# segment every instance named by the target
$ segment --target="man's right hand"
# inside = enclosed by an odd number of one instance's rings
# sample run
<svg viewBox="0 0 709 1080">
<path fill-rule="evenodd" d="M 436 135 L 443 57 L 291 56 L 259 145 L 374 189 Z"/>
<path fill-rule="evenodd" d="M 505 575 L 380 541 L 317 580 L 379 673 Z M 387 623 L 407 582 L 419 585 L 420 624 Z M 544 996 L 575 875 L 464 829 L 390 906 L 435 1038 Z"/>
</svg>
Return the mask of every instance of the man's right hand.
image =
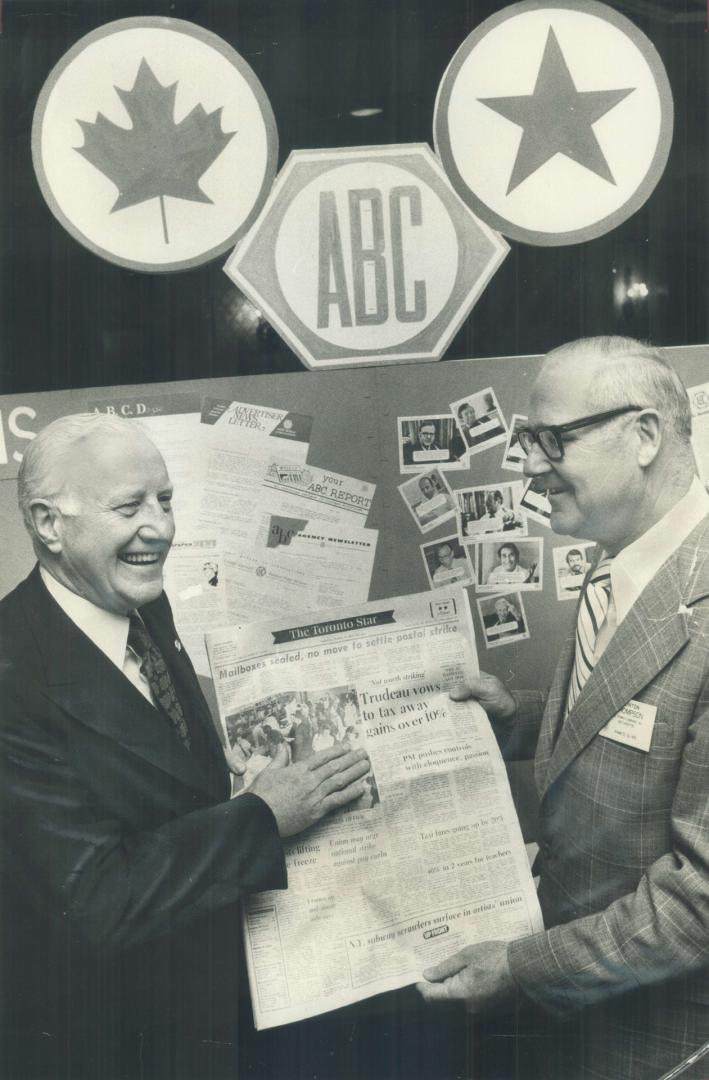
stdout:
<svg viewBox="0 0 709 1080">
<path fill-rule="evenodd" d="M 499 678 L 495 676 L 481 671 L 478 677 L 473 677 L 469 681 L 454 688 L 450 693 L 450 697 L 454 700 L 461 701 L 473 698 L 478 701 L 488 714 L 491 720 L 506 721 L 514 717 L 516 710 L 516 702 Z"/>
<path fill-rule="evenodd" d="M 334 746 L 315 753 L 304 761 L 288 765 L 286 759 L 287 755 L 279 756 L 258 774 L 248 790 L 262 798 L 270 808 L 276 820 L 280 836 L 284 838 L 294 835 L 316 823 L 326 814 L 359 798 L 367 790 L 363 778 L 371 768 L 368 757 L 364 749 L 350 750 L 341 746 Z"/>
</svg>

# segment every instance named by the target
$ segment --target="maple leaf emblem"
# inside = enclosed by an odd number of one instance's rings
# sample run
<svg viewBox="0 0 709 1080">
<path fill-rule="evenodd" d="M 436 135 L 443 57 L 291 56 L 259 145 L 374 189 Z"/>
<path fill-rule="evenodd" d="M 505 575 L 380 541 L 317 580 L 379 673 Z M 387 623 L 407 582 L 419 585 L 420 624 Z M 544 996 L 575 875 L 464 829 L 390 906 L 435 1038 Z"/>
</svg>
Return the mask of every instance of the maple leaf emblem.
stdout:
<svg viewBox="0 0 709 1080">
<path fill-rule="evenodd" d="M 208 114 L 200 103 L 178 124 L 173 121 L 177 81 L 167 86 L 160 84 L 144 57 L 140 63 L 133 86 L 129 91 L 114 87 L 132 120 L 132 127 L 127 129 L 116 125 L 99 112 L 94 122 L 77 120 L 84 136 L 84 144 L 74 149 L 118 187 L 119 195 L 111 209 L 111 213 L 157 197 L 160 202 L 165 243 L 169 243 L 165 205 L 165 196 L 206 203 L 213 202 L 200 187 L 198 181 L 221 153 L 236 132 L 226 133 L 221 130 L 221 107 Z"/>
</svg>

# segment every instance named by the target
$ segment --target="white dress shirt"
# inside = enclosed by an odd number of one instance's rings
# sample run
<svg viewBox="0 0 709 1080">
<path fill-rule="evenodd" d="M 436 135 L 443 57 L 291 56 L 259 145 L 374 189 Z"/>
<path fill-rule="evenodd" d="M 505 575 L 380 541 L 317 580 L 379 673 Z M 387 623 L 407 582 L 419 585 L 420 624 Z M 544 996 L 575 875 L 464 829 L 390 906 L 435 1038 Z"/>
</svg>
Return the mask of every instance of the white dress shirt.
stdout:
<svg viewBox="0 0 709 1080">
<path fill-rule="evenodd" d="M 516 566 L 510 570 L 505 569 L 502 565 L 498 565 L 489 572 L 487 579 L 486 584 L 503 584 L 526 583 L 529 576 L 529 570 L 521 565 Z"/>
<path fill-rule="evenodd" d="M 140 660 L 127 642 L 129 629 L 129 618 L 105 610 L 70 590 L 51 575 L 44 567 L 40 567 L 40 574 L 43 582 L 52 597 L 71 620 L 92 642 L 130 681 L 151 704 L 155 704 L 148 682 L 140 672 Z"/>
<path fill-rule="evenodd" d="M 622 622 L 639 596 L 667 560 L 678 548 L 709 512 L 709 495 L 698 477 L 694 476 L 688 491 L 665 515 L 640 537 L 621 551 L 611 562 L 611 594 L 607 616 L 599 631 L 594 652 L 594 664 L 599 660 L 617 628 Z"/>
</svg>

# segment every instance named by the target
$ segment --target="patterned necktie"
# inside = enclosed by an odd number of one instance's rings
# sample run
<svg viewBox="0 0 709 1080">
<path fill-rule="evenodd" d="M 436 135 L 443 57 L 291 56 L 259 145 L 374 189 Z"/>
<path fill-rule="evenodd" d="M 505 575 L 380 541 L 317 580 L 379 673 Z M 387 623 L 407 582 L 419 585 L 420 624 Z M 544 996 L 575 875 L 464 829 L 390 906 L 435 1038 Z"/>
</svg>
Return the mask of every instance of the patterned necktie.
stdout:
<svg viewBox="0 0 709 1080">
<path fill-rule="evenodd" d="M 610 570 L 612 558 L 603 558 L 593 572 L 582 593 L 577 619 L 575 659 L 567 696 L 567 714 L 571 711 L 594 666 L 594 655 L 598 633 L 606 618 L 610 601 L 611 585 Z"/>
<path fill-rule="evenodd" d="M 127 642 L 141 661 L 140 672 L 146 678 L 156 703 L 168 718 L 185 747 L 190 749 L 190 736 L 182 707 L 176 693 L 174 685 L 162 653 L 155 644 L 142 621 L 136 613 L 132 613 L 129 618 L 129 632 Z"/>
</svg>

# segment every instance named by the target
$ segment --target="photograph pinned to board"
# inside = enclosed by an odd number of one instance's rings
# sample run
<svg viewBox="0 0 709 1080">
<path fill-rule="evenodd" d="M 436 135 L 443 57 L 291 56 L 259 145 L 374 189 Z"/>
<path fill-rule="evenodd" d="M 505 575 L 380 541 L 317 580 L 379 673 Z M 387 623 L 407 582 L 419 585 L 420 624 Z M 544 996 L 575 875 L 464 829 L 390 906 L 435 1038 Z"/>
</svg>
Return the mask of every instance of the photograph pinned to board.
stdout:
<svg viewBox="0 0 709 1080">
<path fill-rule="evenodd" d="M 456 498 L 458 535 L 464 544 L 480 539 L 510 539 L 516 536 L 527 536 L 528 528 L 526 513 L 521 504 L 522 490 L 522 481 L 513 481 L 456 490 Z"/>
<path fill-rule="evenodd" d="M 478 574 L 478 592 L 498 593 L 508 591 L 511 587 L 523 591 L 541 591 L 543 587 L 543 542 L 541 538 L 522 539 L 495 541 L 486 541 L 477 545 L 475 561 Z"/>
<path fill-rule="evenodd" d="M 578 599 L 586 576 L 591 567 L 594 549 L 596 545 L 592 543 L 580 543 L 553 548 L 554 571 L 557 599 L 561 601 Z"/>
<path fill-rule="evenodd" d="M 522 472 L 526 454 L 519 441 L 519 430 L 527 425 L 528 418 L 524 415 L 514 413 L 511 419 L 501 467 L 510 471 Z"/>
<path fill-rule="evenodd" d="M 449 485 L 439 468 L 436 467 L 407 480 L 397 487 L 408 509 L 422 533 L 427 533 L 454 517 L 456 512 L 454 498 Z"/>
<path fill-rule="evenodd" d="M 550 522 L 552 507 L 546 495 L 534 489 L 534 479 L 527 482 L 521 498 L 520 505 L 530 519 L 540 524 L 550 527 Z"/>
<path fill-rule="evenodd" d="M 481 391 L 472 393 L 450 404 L 450 408 L 461 436 L 470 456 L 505 442 L 508 434 L 508 427 L 503 415 L 493 388 L 488 387 Z"/>
<path fill-rule="evenodd" d="M 476 578 L 474 560 L 474 553 L 463 545 L 455 533 L 435 541 L 421 545 L 420 549 L 430 587 L 436 589 L 458 583 L 462 585 L 474 585 Z"/>
<path fill-rule="evenodd" d="M 494 648 L 528 639 L 530 635 L 522 598 L 519 591 L 495 596 L 485 597 L 477 601 L 479 615 L 483 630 L 486 648 Z"/>
<path fill-rule="evenodd" d="M 462 469 L 466 467 L 466 457 L 467 449 L 451 415 L 441 414 L 410 416 L 398 418 L 398 439 L 400 472 L 405 473 L 416 473 L 431 465 L 438 465 L 443 469 Z"/>
</svg>

